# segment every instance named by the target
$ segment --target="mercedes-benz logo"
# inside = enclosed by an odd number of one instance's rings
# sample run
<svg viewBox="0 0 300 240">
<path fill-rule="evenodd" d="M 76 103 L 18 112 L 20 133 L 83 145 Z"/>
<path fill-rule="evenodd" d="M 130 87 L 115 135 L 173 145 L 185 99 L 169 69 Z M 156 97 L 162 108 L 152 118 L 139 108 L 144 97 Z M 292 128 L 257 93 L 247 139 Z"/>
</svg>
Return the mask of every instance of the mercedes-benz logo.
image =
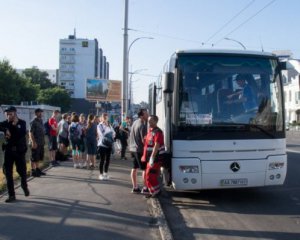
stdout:
<svg viewBox="0 0 300 240">
<path fill-rule="evenodd" d="M 230 169 L 234 172 L 236 172 L 240 170 L 240 166 L 237 162 L 233 162 L 230 166 Z"/>
</svg>

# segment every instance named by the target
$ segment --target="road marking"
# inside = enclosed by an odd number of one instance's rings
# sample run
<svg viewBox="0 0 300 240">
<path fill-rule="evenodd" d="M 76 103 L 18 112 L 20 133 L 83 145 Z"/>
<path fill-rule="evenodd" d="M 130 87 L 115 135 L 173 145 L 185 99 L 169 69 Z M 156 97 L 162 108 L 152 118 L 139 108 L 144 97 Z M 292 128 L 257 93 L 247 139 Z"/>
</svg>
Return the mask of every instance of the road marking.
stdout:
<svg viewBox="0 0 300 240">
<path fill-rule="evenodd" d="M 300 153 L 300 149 L 299 151 L 288 148 L 285 149 L 289 152 Z"/>
</svg>

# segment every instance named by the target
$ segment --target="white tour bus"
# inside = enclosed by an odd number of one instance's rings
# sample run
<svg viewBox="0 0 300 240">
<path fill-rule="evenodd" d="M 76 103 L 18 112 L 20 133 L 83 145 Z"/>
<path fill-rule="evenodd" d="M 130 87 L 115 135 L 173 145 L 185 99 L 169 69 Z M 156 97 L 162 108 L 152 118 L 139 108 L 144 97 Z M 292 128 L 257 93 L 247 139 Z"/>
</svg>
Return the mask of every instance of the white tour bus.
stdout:
<svg viewBox="0 0 300 240">
<path fill-rule="evenodd" d="M 254 187 L 283 184 L 286 176 L 287 168 L 283 90 L 281 70 L 287 69 L 288 64 L 281 62 L 275 55 L 263 52 L 223 50 L 192 50 L 187 51 L 176 51 L 164 67 L 163 72 L 156 83 L 150 85 L 149 92 L 150 113 L 155 114 L 159 117 L 159 126 L 164 131 L 166 150 L 170 153 L 172 182 L 174 188 L 183 190 L 229 188 Z"/>
</svg>

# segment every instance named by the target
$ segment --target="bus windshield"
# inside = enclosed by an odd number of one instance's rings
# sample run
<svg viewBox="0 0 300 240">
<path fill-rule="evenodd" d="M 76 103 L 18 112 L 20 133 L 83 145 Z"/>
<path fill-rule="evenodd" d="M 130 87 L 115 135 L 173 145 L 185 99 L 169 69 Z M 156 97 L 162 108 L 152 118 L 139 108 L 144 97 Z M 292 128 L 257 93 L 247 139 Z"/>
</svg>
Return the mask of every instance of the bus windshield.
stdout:
<svg viewBox="0 0 300 240">
<path fill-rule="evenodd" d="M 175 100 L 177 108 L 176 115 L 174 123 L 177 136 L 187 134 L 190 139 L 200 139 L 205 135 L 207 138 L 208 133 L 218 133 L 226 138 L 230 137 L 228 133 L 241 133 L 239 138 L 243 138 L 246 131 L 255 138 L 269 138 L 282 137 L 283 132 L 283 108 L 282 87 L 277 59 L 265 56 L 245 55 L 199 55 L 183 54 L 178 56 L 177 66 L 178 80 Z M 237 138 L 237 134 L 233 134 L 232 137 Z"/>
</svg>

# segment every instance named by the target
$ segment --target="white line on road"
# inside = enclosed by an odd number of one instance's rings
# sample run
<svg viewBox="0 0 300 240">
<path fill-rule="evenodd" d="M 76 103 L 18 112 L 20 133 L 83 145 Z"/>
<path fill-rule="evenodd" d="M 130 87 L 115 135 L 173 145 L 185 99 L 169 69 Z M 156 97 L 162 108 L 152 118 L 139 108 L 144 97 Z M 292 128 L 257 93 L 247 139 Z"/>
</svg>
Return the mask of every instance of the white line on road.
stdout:
<svg viewBox="0 0 300 240">
<path fill-rule="evenodd" d="M 300 150 L 296 151 L 298 150 L 289 149 L 291 148 L 286 148 L 287 152 L 289 152 L 300 153 Z"/>
</svg>

